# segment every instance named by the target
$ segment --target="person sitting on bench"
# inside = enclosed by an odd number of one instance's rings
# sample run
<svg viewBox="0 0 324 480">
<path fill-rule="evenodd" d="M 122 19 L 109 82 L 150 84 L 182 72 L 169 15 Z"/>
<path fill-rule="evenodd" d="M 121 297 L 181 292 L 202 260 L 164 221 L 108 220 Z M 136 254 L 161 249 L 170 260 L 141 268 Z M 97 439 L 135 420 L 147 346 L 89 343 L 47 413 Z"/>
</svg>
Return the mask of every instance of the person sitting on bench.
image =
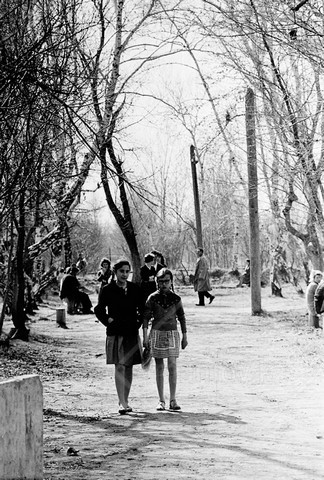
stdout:
<svg viewBox="0 0 324 480">
<path fill-rule="evenodd" d="M 89 314 L 94 312 L 91 309 L 92 305 L 91 301 L 87 293 L 84 292 L 76 276 L 79 271 L 78 267 L 73 263 L 62 280 L 60 292 L 60 297 L 63 301 L 66 298 L 68 307 L 68 313 L 71 314 L 78 313 Z M 79 307 L 81 308 L 81 312 L 78 312 Z"/>
</svg>

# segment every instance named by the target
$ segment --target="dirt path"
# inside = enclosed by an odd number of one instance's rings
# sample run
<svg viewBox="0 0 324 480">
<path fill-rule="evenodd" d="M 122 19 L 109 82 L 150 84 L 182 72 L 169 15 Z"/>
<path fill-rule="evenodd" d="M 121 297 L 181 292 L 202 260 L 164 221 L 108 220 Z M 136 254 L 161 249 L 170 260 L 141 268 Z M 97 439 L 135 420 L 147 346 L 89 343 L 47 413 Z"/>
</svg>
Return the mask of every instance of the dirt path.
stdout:
<svg viewBox="0 0 324 480">
<path fill-rule="evenodd" d="M 148 373 L 135 366 L 131 402 L 135 412 L 125 416 L 118 416 L 112 366 L 105 366 L 104 350 L 105 328 L 91 316 L 68 317 L 69 330 L 58 329 L 55 324 L 55 310 L 42 309 L 38 315 L 47 318 L 32 324 L 32 330 L 55 338 L 54 349 L 59 360 L 63 359 L 65 366 L 60 363 L 61 376 L 44 379 L 44 440 L 45 480 L 145 479 L 149 480 L 190 479 L 251 479 L 320 480 L 324 475 L 323 357 L 324 358 L 323 332 L 312 332 L 306 326 L 305 301 L 291 290 L 289 299 L 271 298 L 268 290 L 262 290 L 262 306 L 272 316 L 250 317 L 250 294 L 248 289 L 216 290 L 217 295 L 213 304 L 204 308 L 195 307 L 196 298 L 190 290 L 183 294 L 183 301 L 187 316 L 189 345 L 181 354 L 178 365 L 178 401 L 182 408 L 181 412 L 155 412 L 157 398 L 153 364 Z M 67 456 L 69 446 L 79 451 L 77 456 Z"/>
</svg>

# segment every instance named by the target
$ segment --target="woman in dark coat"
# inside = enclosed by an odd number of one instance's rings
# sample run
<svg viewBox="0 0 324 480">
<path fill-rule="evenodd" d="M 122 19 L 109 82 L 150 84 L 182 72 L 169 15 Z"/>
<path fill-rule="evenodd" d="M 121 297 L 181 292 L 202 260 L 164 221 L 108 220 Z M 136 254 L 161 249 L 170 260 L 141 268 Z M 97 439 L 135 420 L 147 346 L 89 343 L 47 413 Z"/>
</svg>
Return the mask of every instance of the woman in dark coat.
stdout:
<svg viewBox="0 0 324 480">
<path fill-rule="evenodd" d="M 104 287 L 99 296 L 98 304 L 95 308 L 95 313 L 100 322 L 106 326 L 106 364 L 115 364 L 115 382 L 119 403 L 119 413 L 124 414 L 133 410 L 129 405 L 128 400 L 133 378 L 133 365 L 141 363 L 142 357 L 142 347 L 138 331 L 142 323 L 142 316 L 144 307 L 143 300 L 139 286 L 127 280 L 130 272 L 130 263 L 126 260 L 118 260 L 113 269 L 116 279 Z"/>
<path fill-rule="evenodd" d="M 155 279 L 156 271 L 154 268 L 154 263 L 155 257 L 151 254 L 146 254 L 144 258 L 144 265 L 140 268 L 141 286 L 143 296 L 145 301 L 149 296 L 149 295 L 157 290 L 157 288 Z"/>
<path fill-rule="evenodd" d="M 108 258 L 103 258 L 100 263 L 100 268 L 98 272 L 97 273 L 97 280 L 101 283 L 99 291 L 99 296 L 103 287 L 108 284 L 109 280 L 112 276 L 112 272 L 110 266 L 110 262 Z"/>
</svg>

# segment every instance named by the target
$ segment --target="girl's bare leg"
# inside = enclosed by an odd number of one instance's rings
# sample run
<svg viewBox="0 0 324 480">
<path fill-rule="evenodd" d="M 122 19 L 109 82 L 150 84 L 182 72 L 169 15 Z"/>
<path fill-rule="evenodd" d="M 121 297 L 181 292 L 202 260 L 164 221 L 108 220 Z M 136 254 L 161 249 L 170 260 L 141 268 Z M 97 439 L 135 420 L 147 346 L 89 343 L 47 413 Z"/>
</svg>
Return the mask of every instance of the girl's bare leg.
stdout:
<svg viewBox="0 0 324 480">
<path fill-rule="evenodd" d="M 170 401 L 175 400 L 176 398 L 176 394 L 177 376 L 177 372 L 176 357 L 169 357 L 168 360 L 169 381 L 170 395 Z"/>
<path fill-rule="evenodd" d="M 160 402 L 165 402 L 164 393 L 164 360 L 162 359 L 157 358 L 155 359 L 156 373 L 156 381 L 159 398 Z"/>
</svg>

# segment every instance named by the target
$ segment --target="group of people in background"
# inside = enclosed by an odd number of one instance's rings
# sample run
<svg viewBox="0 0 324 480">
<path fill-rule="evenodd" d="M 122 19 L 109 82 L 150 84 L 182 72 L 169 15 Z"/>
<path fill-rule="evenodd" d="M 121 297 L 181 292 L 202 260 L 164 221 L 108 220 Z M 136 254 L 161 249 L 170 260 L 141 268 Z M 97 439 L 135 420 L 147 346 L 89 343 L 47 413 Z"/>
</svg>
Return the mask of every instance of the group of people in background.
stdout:
<svg viewBox="0 0 324 480">
<path fill-rule="evenodd" d="M 309 317 L 309 326 L 313 327 L 317 329 L 322 328 L 319 323 L 321 315 L 324 311 L 324 286 L 323 275 L 321 271 L 317 270 L 312 270 L 310 278 L 310 282 L 307 288 L 306 293 L 306 298 Z"/>
</svg>

